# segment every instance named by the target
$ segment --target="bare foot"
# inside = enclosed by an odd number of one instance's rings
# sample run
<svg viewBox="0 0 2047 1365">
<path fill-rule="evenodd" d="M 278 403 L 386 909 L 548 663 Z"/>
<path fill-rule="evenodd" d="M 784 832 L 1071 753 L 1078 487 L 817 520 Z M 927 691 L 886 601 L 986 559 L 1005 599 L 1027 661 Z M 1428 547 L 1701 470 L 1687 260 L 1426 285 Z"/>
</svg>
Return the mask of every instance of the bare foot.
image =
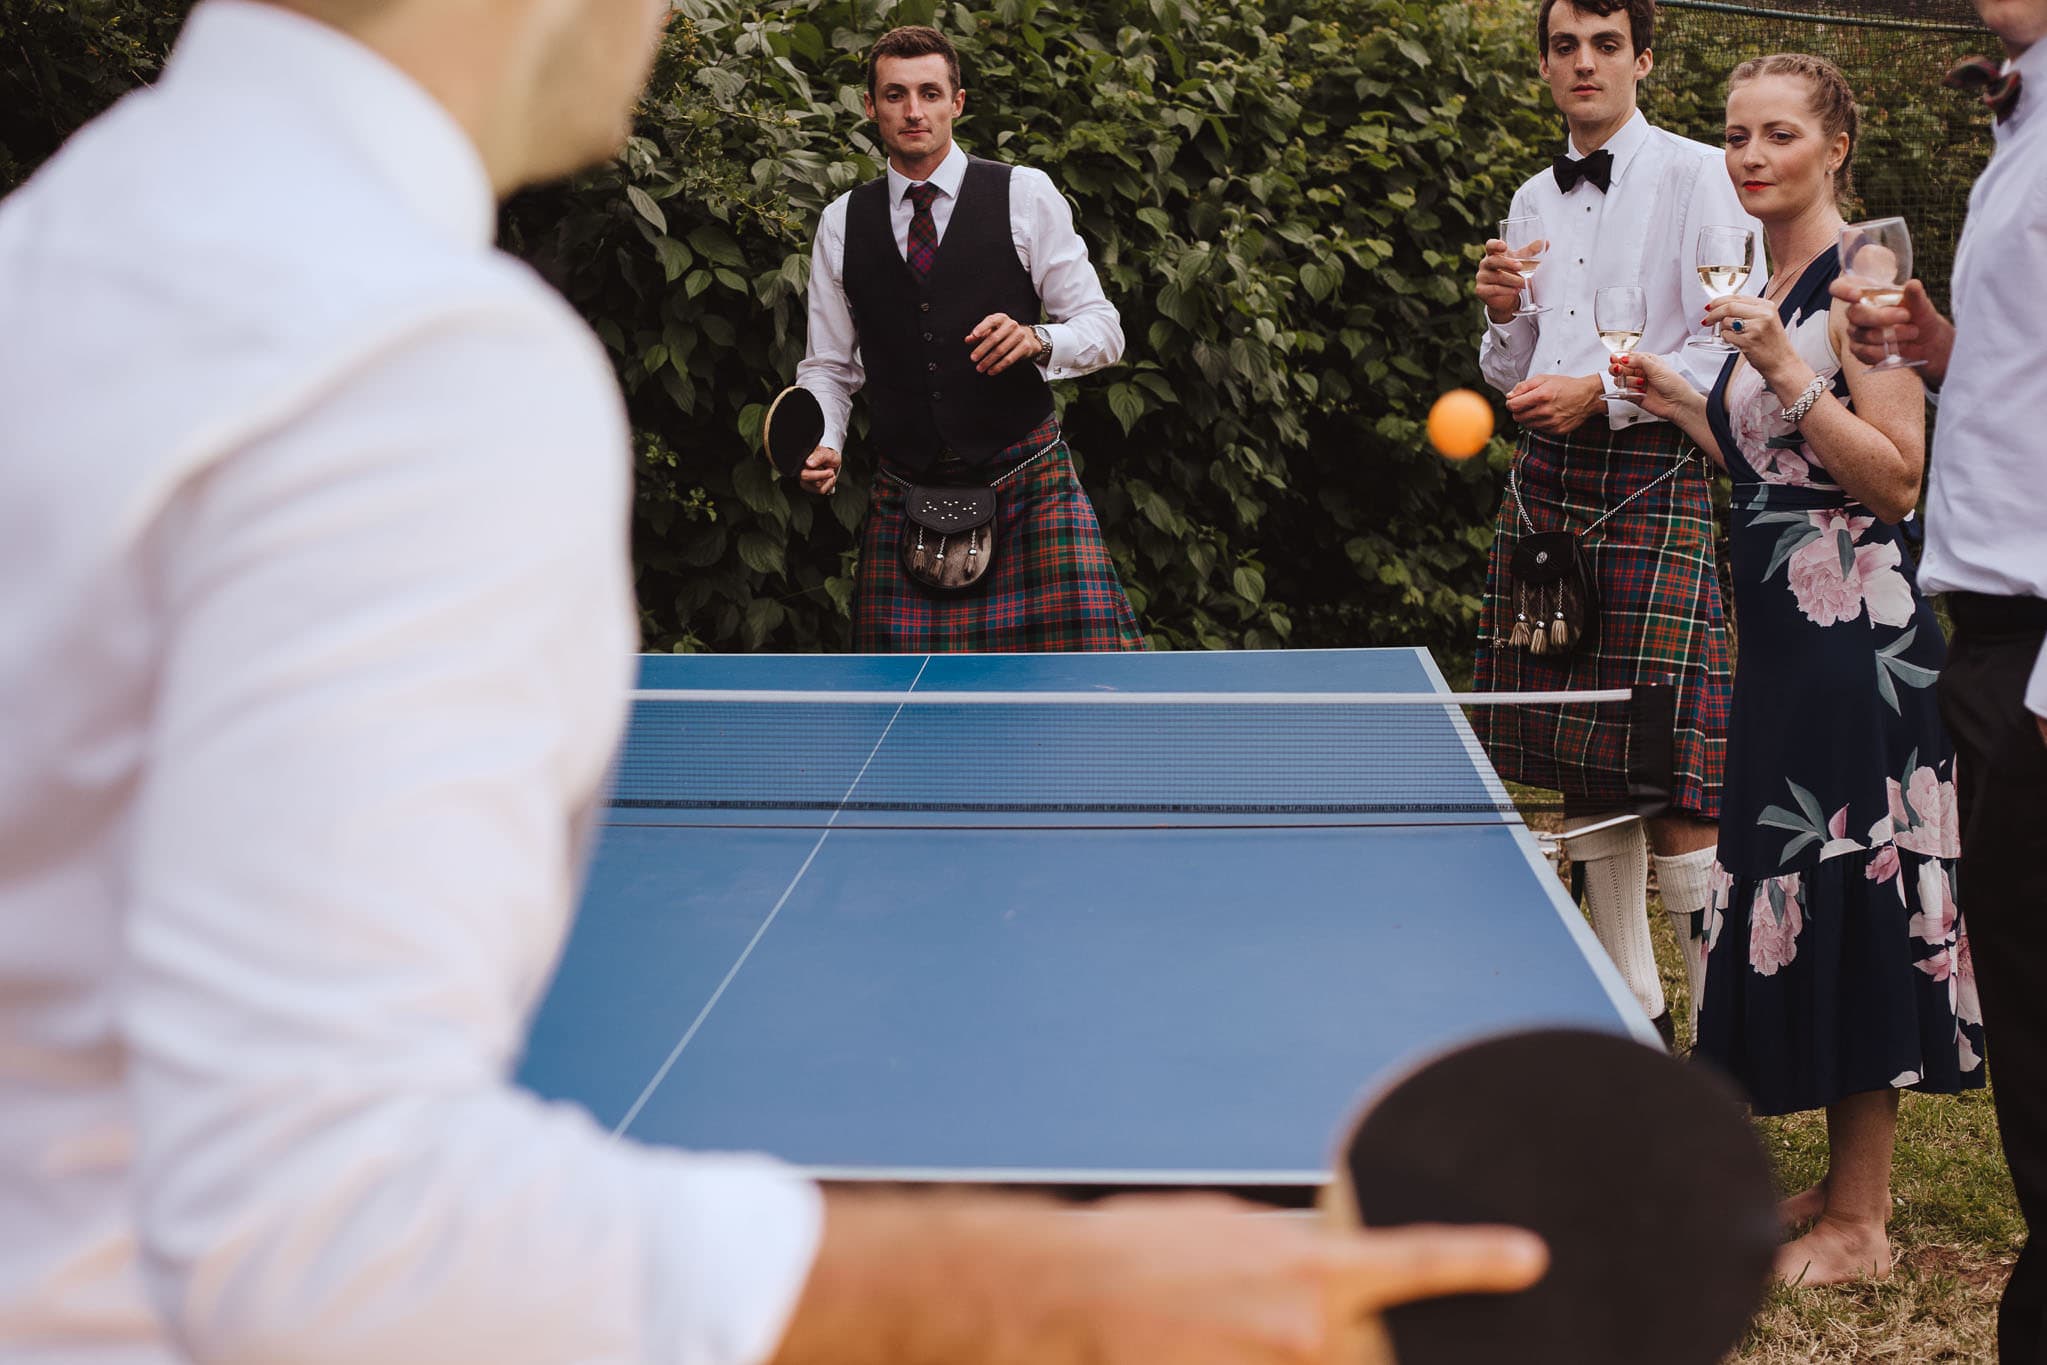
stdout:
<svg viewBox="0 0 2047 1365">
<path fill-rule="evenodd" d="M 1823 1215 L 1807 1234 L 1782 1246 L 1777 1254 L 1775 1272 L 1779 1281 L 1798 1288 L 1884 1278 L 1891 1271 L 1891 1255 L 1887 1238 L 1881 1225 L 1846 1222 Z"/>
<path fill-rule="evenodd" d="M 1826 1182 L 1822 1180 L 1814 1186 L 1780 1201 L 1777 1207 L 1781 1224 L 1788 1232 L 1818 1217 L 1825 1211 Z"/>
</svg>

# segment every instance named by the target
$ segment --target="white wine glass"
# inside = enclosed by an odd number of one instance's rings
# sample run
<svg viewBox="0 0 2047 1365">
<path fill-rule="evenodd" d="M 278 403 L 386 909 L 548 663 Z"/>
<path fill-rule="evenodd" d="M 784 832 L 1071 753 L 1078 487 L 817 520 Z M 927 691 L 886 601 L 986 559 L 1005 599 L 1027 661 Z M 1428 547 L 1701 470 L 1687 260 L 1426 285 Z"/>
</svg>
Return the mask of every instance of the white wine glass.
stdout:
<svg viewBox="0 0 2047 1365">
<path fill-rule="evenodd" d="M 1519 317 L 1532 316 L 1548 311 L 1546 307 L 1536 303 L 1533 290 L 1534 274 L 1548 248 L 1549 244 L 1541 218 L 1536 215 L 1525 215 L 1500 221 L 1500 235 L 1519 264 L 1519 272 L 1526 283 L 1521 305 L 1513 315 Z"/>
<path fill-rule="evenodd" d="M 1702 283 L 1709 298 L 1715 301 L 1738 294 L 1746 284 L 1754 268 L 1755 234 L 1749 227 L 1707 226 L 1701 229 L 1697 242 L 1695 264 Z M 1716 330 L 1707 341 L 1700 343 L 1705 348 L 1725 355 L 1737 349 L 1724 341 Z"/>
<path fill-rule="evenodd" d="M 1843 277 L 1860 291 L 1861 301 L 1876 307 L 1894 307 L 1902 304 L 1906 286 L 1913 277 L 1913 253 L 1909 230 L 1904 218 L 1892 217 L 1848 225 L 1840 233 L 1838 252 Z M 1924 360 L 1909 360 L 1900 355 L 1886 328 L 1884 358 L 1869 367 L 1873 370 L 1890 370 L 1924 365 Z"/>
<path fill-rule="evenodd" d="M 1647 311 L 1646 294 L 1640 287 L 1631 285 L 1602 286 L 1595 292 L 1593 313 L 1595 328 L 1603 345 L 1616 358 L 1628 356 L 1639 343 L 1646 329 Z M 1608 395 L 1608 401 L 1633 401 L 1618 395 Z"/>
</svg>

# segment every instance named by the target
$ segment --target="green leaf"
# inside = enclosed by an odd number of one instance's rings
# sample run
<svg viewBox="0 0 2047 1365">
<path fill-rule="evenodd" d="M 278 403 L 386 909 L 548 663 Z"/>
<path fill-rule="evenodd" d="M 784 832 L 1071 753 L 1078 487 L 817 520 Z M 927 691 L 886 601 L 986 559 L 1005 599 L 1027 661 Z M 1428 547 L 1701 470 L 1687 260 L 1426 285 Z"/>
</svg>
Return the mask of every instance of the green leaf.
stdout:
<svg viewBox="0 0 2047 1365">
<path fill-rule="evenodd" d="M 784 556 L 782 548 L 774 538 L 757 531 L 748 531 L 740 536 L 737 547 L 740 559 L 750 570 L 762 574 L 776 574 L 784 569 Z"/>
<path fill-rule="evenodd" d="M 628 185 L 626 189 L 628 200 L 640 216 L 658 232 L 665 234 L 667 230 L 667 222 L 665 214 L 653 198 L 637 185 Z"/>
<path fill-rule="evenodd" d="M 1265 581 L 1259 570 L 1250 566 L 1240 566 L 1233 573 L 1232 584 L 1238 596 L 1247 602 L 1254 605 L 1263 600 Z"/>
<path fill-rule="evenodd" d="M 655 239 L 654 243 L 657 259 L 663 268 L 664 282 L 671 284 L 688 270 L 694 259 L 688 248 L 664 234 Z"/>
<path fill-rule="evenodd" d="M 716 264 L 732 267 L 745 267 L 745 256 L 729 234 L 722 228 L 713 224 L 705 224 L 691 231 L 688 236 L 689 245 L 703 256 Z"/>
<path fill-rule="evenodd" d="M 1127 435 L 1145 411 L 1145 400 L 1130 383 L 1118 383 L 1111 386 L 1108 397 L 1111 409 Z"/>
</svg>

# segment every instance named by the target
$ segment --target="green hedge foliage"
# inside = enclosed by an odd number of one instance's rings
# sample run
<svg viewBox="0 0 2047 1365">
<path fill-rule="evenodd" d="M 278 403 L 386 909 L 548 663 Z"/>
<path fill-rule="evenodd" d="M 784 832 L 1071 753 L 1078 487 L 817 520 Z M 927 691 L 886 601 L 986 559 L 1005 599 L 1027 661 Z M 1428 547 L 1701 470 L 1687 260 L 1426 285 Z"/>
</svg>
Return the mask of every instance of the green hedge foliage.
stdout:
<svg viewBox="0 0 2047 1365">
<path fill-rule="evenodd" d="M 631 400 L 640 462 L 635 529 L 644 638 L 655 649 L 841 649 L 848 643 L 855 539 L 873 459 L 857 425 L 840 494 L 820 501 L 776 482 L 752 449 L 763 405 L 801 358 L 810 233 L 826 202 L 880 170 L 880 153 L 860 116 L 861 54 L 892 23 L 936 22 L 965 54 L 970 108 L 958 131 L 973 151 L 1047 168 L 1066 190 L 1132 343 L 1124 365 L 1058 388 L 1071 436 L 1119 566 L 1154 643 L 1179 647 L 1428 643 L 1453 667 L 1466 658 L 1506 445 L 1454 466 L 1425 451 L 1420 422 L 1443 388 L 1477 384 L 1471 267 L 1516 184 L 1554 152 L 1561 128 L 1533 68 L 1533 0 L 1277 0 L 1267 5 L 1160 0 L 1007 0 L 976 6 L 922 0 L 785 0 L 763 9 L 727 0 L 683 0 L 629 149 L 613 166 L 507 206 L 503 239 L 559 284 L 607 340 Z M 1926 217 L 1963 200 L 1984 151 L 1981 115 L 1932 83 L 1957 40 L 1914 37 L 1899 51 L 1844 31 L 1666 9 L 1657 72 L 1644 94 L 1650 117 L 1695 137 L 1714 138 L 1726 65 L 1753 47 L 1807 46 L 1846 58 L 1871 115 L 1863 178 L 1868 210 Z M 0 194 L 13 187 L 79 123 L 156 69 L 189 0 L 0 0 Z M 1952 234 L 1945 221 L 1927 241 L 1935 272 Z"/>
<path fill-rule="evenodd" d="M 1317 0 L 1261 5 L 1162 0 L 1002 0 L 987 6 L 799 0 L 762 11 L 721 0 L 685 0 L 628 153 L 613 168 L 509 206 L 505 234 L 594 321 L 617 359 L 641 439 L 637 550 L 645 639 L 655 649 L 835 649 L 847 646 L 857 526 L 874 457 L 857 422 L 839 494 L 822 501 L 777 482 L 752 448 L 763 406 L 802 358 L 809 240 L 820 211 L 837 194 L 879 173 L 882 155 L 858 111 L 866 45 L 891 23 L 936 22 L 962 46 L 969 103 L 957 134 L 973 152 L 1046 168 L 1065 190 L 1131 343 L 1122 366 L 1060 387 L 1065 423 L 1134 605 L 1157 646 L 1212 647 L 1422 642 L 1467 655 L 1505 445 L 1461 466 L 1426 451 L 1421 422 L 1443 389 L 1475 384 L 1478 313 L 1468 284 L 1478 250 L 1522 177 L 1549 151 L 1557 123 L 1533 71 L 1526 5 Z"/>
</svg>

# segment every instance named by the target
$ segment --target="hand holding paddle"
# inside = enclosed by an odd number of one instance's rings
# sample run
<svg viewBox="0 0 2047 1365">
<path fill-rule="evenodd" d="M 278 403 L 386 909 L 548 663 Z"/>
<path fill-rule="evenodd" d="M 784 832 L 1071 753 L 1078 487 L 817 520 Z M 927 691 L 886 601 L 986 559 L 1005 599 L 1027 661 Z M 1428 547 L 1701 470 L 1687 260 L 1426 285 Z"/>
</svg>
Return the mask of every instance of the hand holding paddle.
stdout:
<svg viewBox="0 0 2047 1365">
<path fill-rule="evenodd" d="M 1105 1200 L 1082 1211 L 1041 1199 L 964 1193 L 912 1196 L 828 1191 L 822 1241 L 775 1365 L 1223 1365 L 1367 1365 L 1358 1331 L 1388 1306 L 1431 1295 L 1504 1292 L 1522 1288 L 1542 1274 L 1541 1243 L 1513 1229 L 1471 1227 L 1349 1231 L 1217 1195 L 1140 1195 Z"/>
<path fill-rule="evenodd" d="M 1778 1234 L 1771 1170 L 1731 1086 L 1698 1063 L 1681 1063 L 1658 1049 L 1606 1034 L 1554 1029 L 1493 1039 L 1441 1056 L 1375 1095 L 1353 1131 L 1324 1209 L 1340 1223 L 1384 1230 L 1412 1224 L 1501 1224 L 1529 1228 L 1550 1247 L 1549 1273 L 1522 1294 L 1422 1300 L 1387 1311 L 1379 1354 L 1366 1359 L 1408 1365 L 1714 1365 L 1738 1342 L 1769 1284 Z"/>
<path fill-rule="evenodd" d="M 833 492 L 841 464 L 840 452 L 821 444 L 825 423 L 821 404 L 809 390 L 795 386 L 784 389 L 773 402 L 764 418 L 761 435 L 763 452 L 779 474 L 798 477 L 805 488 L 822 495 Z"/>
</svg>

